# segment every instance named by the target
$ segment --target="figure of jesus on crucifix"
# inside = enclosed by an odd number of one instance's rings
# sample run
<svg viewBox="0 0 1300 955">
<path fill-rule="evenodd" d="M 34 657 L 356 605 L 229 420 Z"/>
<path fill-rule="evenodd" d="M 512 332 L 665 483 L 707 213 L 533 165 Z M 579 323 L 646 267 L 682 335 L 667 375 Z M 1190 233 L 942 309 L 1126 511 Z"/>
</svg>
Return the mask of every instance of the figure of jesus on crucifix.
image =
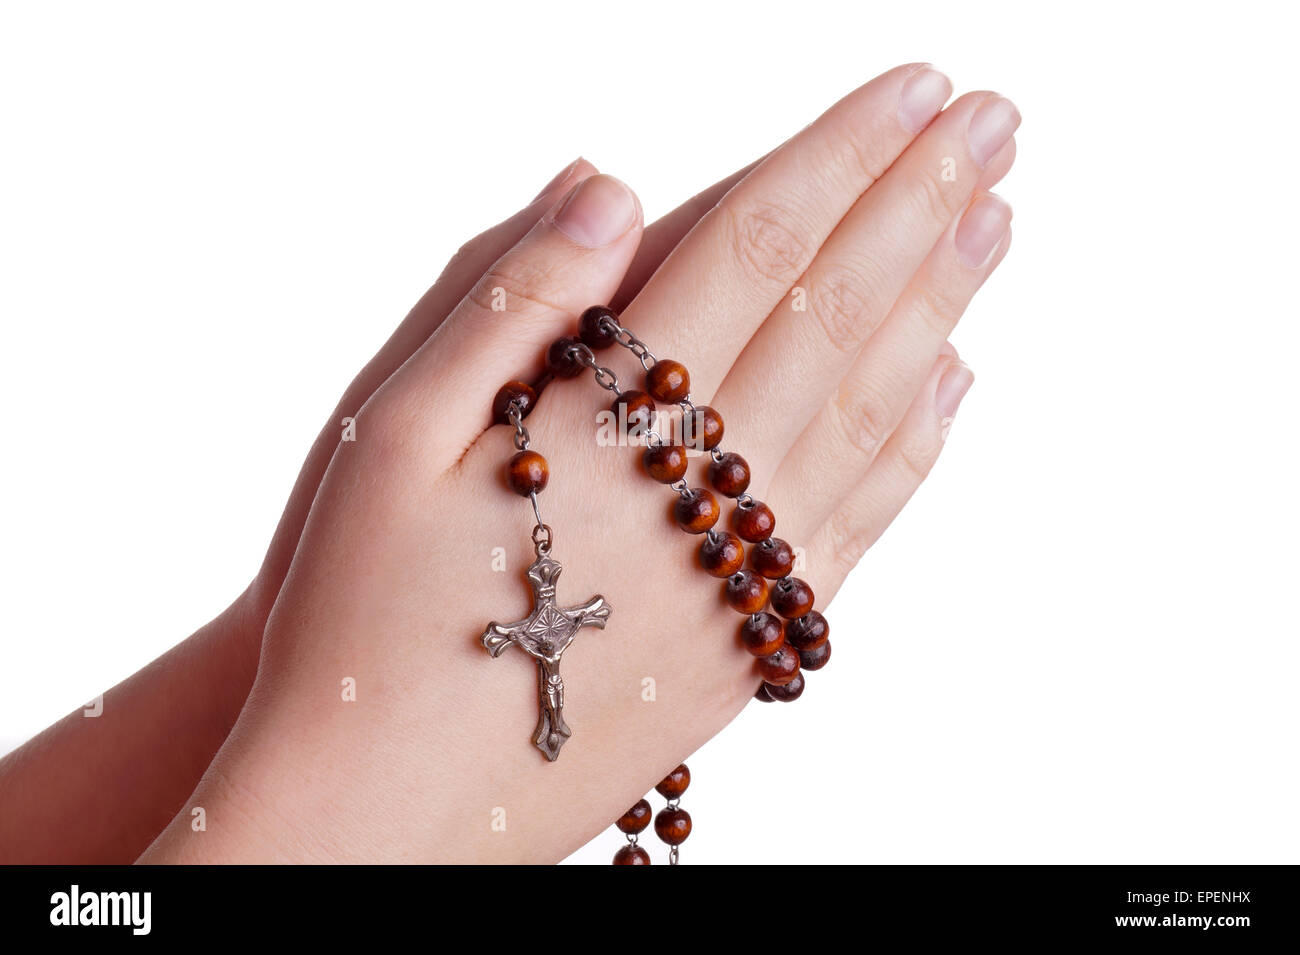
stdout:
<svg viewBox="0 0 1300 955">
<path fill-rule="evenodd" d="M 527 617 L 510 624 L 489 623 L 480 640 L 494 658 L 511 645 L 517 645 L 537 660 L 539 677 L 539 718 L 533 742 L 550 761 L 557 760 L 560 748 L 572 734 L 563 717 L 563 682 L 559 670 L 561 656 L 583 626 L 603 628 L 613 609 L 599 594 L 580 605 L 566 608 L 557 605 L 555 582 L 563 567 L 545 553 L 539 553 L 537 560 L 528 568 L 527 576 L 533 591 L 533 609 Z"/>
</svg>

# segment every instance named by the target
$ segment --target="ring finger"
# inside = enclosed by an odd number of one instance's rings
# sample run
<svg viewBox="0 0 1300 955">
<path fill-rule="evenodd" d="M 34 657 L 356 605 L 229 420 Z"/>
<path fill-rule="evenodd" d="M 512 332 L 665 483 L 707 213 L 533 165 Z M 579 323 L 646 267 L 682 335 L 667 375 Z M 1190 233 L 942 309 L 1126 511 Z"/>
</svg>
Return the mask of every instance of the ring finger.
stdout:
<svg viewBox="0 0 1300 955">
<path fill-rule="evenodd" d="M 973 201 L 961 219 L 950 228 L 837 387 L 782 461 L 767 492 L 773 500 L 794 499 L 801 487 L 818 486 L 819 494 L 805 497 L 792 532 L 802 538 L 826 521 L 839 501 L 859 482 L 901 420 L 921 388 L 949 333 L 977 291 L 1005 255 L 1010 243 L 1010 207 L 998 197 L 987 193 Z"/>
</svg>

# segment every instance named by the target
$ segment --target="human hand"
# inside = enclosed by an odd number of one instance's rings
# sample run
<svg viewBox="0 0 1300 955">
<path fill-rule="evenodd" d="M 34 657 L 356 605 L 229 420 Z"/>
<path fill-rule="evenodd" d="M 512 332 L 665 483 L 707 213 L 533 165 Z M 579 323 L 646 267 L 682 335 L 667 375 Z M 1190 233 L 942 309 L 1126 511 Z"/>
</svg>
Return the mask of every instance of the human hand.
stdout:
<svg viewBox="0 0 1300 955">
<path fill-rule="evenodd" d="M 468 242 L 385 345 L 356 377 L 327 421 L 304 464 L 263 563 L 251 584 L 218 616 L 155 661 L 107 691 L 102 699 L 112 719 L 85 721 L 78 709 L 0 760 L 0 844 L 4 862 L 120 863 L 134 859 L 151 843 L 195 787 L 242 710 L 255 674 L 267 617 L 281 587 L 307 515 L 347 417 L 354 415 L 381 383 L 413 353 L 488 266 L 508 250 L 579 181 L 596 173 L 591 163 L 577 159 L 520 212 Z M 748 169 L 744 169 L 704 190 L 648 227 L 617 297 L 630 300 L 680 239 Z"/>
<path fill-rule="evenodd" d="M 693 566 L 699 539 L 682 534 L 665 517 L 672 496 L 638 473 L 636 449 L 598 446 L 593 413 L 609 403 L 586 379 L 552 382 L 527 421 L 534 445 L 550 462 L 551 482 L 540 498 L 565 568 L 560 595 L 605 594 L 616 612 L 604 633 L 586 631 L 565 658 L 567 716 L 576 733 L 555 765 L 541 760 L 528 741 L 536 713 L 534 661 L 490 661 L 477 641 L 487 620 L 522 617 L 528 602 L 517 573 L 530 562 L 531 509 L 501 482 L 512 433 L 489 425 L 490 400 L 504 380 L 537 377 L 542 352 L 588 304 L 612 300 L 641 240 L 640 207 L 621 183 L 597 176 L 584 181 L 478 278 L 457 305 L 438 296 L 404 337 L 415 351 L 385 376 L 356 416 L 356 441 L 325 440 L 330 459 L 269 614 L 257 679 L 242 716 L 193 798 L 227 823 L 210 828 L 200 853 L 181 814 L 145 858 L 541 861 L 558 859 L 601 829 L 741 710 L 758 684 L 753 661 L 735 639 L 742 618 L 720 601 L 720 584 Z M 862 553 L 878 537 L 929 470 L 971 375 L 945 340 L 972 295 L 1007 251 L 1009 208 L 983 191 L 1010 166 L 1017 113 L 994 94 L 967 94 L 932 121 L 951 89 L 936 73 L 902 66 L 856 91 L 758 165 L 682 240 L 627 307 L 621 319 L 659 355 L 688 365 L 695 404 L 715 407 L 727 421 L 725 446 L 744 455 L 752 469 L 751 493 L 774 507 L 779 536 L 806 550 L 806 577 L 824 607 Z M 630 356 L 600 354 L 628 387 L 638 387 Z M 494 807 L 509 811 L 508 836 L 488 828 Z M 343 678 L 356 680 L 357 703 L 339 702 Z M 656 681 L 656 703 L 643 702 L 640 686 L 647 675 Z M 490 570 L 496 548 L 504 548 L 509 574 Z M 803 290 L 808 311 L 795 311 L 793 289 Z M 697 461 L 688 479 L 704 485 Z"/>
</svg>

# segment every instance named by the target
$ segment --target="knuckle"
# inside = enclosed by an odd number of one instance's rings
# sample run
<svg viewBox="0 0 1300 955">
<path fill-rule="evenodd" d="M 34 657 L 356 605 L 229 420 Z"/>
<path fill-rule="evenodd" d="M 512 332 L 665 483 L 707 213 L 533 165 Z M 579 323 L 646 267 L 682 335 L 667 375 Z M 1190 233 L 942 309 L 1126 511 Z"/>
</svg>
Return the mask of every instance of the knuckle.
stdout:
<svg viewBox="0 0 1300 955">
<path fill-rule="evenodd" d="M 830 556 L 843 576 L 856 566 L 873 542 L 869 523 L 847 508 L 843 508 L 832 515 L 826 523 L 827 540 L 830 548 Z"/>
<path fill-rule="evenodd" d="M 480 262 L 487 254 L 489 237 L 487 232 L 475 236 L 461 245 L 451 257 L 443 268 L 439 278 L 449 277 L 463 272 L 472 267 L 473 263 Z"/>
<path fill-rule="evenodd" d="M 957 183 L 946 183 L 933 171 L 914 176 L 910 190 L 912 203 L 921 215 L 936 225 L 945 226 L 958 212 L 958 193 L 954 187 Z"/>
<path fill-rule="evenodd" d="M 547 301 L 546 291 L 553 283 L 553 270 L 545 265 L 530 262 L 525 259 L 509 262 L 500 262 L 493 266 L 476 282 L 467 295 L 467 300 L 481 310 L 491 312 L 507 312 L 517 315 L 530 315 L 562 311 L 559 307 Z"/>
<path fill-rule="evenodd" d="M 850 378 L 842 385 L 833 402 L 838 429 L 848 444 L 868 460 L 873 459 L 888 435 L 888 403 L 874 384 L 864 378 Z"/>
<path fill-rule="evenodd" d="M 744 209 L 732 209 L 729 216 L 731 249 L 736 258 L 757 279 L 770 283 L 790 285 L 801 275 L 808 261 L 808 243 L 803 237 L 806 230 L 801 226 L 798 216 L 775 202 L 753 203 Z"/>
<path fill-rule="evenodd" d="M 814 283 L 810 291 L 810 308 L 830 342 L 843 351 L 856 351 L 874 332 L 879 322 L 872 318 L 874 297 L 870 294 L 871 283 L 864 280 L 860 269 L 837 268 Z"/>
<path fill-rule="evenodd" d="M 929 331 L 946 338 L 965 306 L 966 297 L 957 290 L 941 282 L 922 282 L 913 289 L 914 299 L 910 310 L 914 316 L 922 322 Z"/>
<path fill-rule="evenodd" d="M 887 170 L 881 151 L 880 140 L 873 138 L 868 138 L 858 135 L 849 135 L 845 153 L 847 161 L 852 162 L 854 169 L 863 182 L 863 190 L 882 178 Z"/>
<path fill-rule="evenodd" d="M 899 461 L 913 485 L 919 485 L 928 475 L 936 462 L 942 447 L 941 442 L 931 435 L 905 434 L 899 439 L 897 452 Z"/>
<path fill-rule="evenodd" d="M 486 245 L 486 234 L 479 234 L 468 240 L 459 247 L 451 259 L 451 264 L 460 264 L 467 260 L 477 258 L 481 251 Z"/>
</svg>

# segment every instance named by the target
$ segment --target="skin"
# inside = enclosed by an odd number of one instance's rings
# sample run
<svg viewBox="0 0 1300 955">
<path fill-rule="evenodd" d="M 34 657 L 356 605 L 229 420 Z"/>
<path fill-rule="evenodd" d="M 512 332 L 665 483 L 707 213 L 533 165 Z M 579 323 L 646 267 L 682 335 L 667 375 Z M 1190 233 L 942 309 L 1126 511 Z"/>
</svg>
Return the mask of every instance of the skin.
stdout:
<svg viewBox="0 0 1300 955">
<path fill-rule="evenodd" d="M 476 639 L 489 620 L 517 620 L 530 606 L 520 573 L 532 560 L 530 506 L 503 485 L 504 464 L 513 452 L 510 429 L 490 426 L 488 406 L 502 381 L 537 377 L 542 351 L 589 304 L 610 301 L 657 356 L 680 359 L 691 370 L 693 400 L 719 409 L 728 424 L 723 446 L 745 455 L 755 474 L 750 491 L 776 510 L 778 535 L 807 550 L 807 578 L 823 609 L 858 559 L 897 514 L 933 464 L 969 375 L 945 340 L 964 308 L 1007 250 L 1009 209 L 986 193 L 1014 160 L 1013 121 L 998 142 L 971 145 L 971 119 L 1000 102 L 994 93 L 966 94 L 922 128 L 900 114 L 900 95 L 921 66 L 894 69 L 851 94 L 773 153 L 644 230 L 634 199 L 615 239 L 592 246 L 556 224 L 576 194 L 616 196 L 622 187 L 580 161 L 520 214 L 468 244 L 350 387 L 313 446 L 256 580 L 222 617 L 105 696 L 105 712 L 119 717 L 107 742 L 75 714 L 0 762 L 0 837 L 8 861 L 125 861 L 152 842 L 140 861 L 556 861 L 596 834 L 744 708 L 758 683 L 753 660 L 735 639 L 742 617 L 721 603 L 721 584 L 693 566 L 699 539 L 680 533 L 667 516 L 673 493 L 640 475 L 636 448 L 598 446 L 594 416 L 610 399 L 586 377 L 551 383 L 525 424 L 552 471 L 540 505 L 554 532 L 561 604 L 603 593 L 615 610 L 606 630 L 584 630 L 564 657 L 566 715 L 575 735 L 550 765 L 529 742 L 536 716 L 535 663 L 515 648 L 493 661 Z M 637 387 L 639 366 L 623 349 L 597 353 L 627 387 Z M 978 263 L 966 256 L 978 224 L 994 239 Z M 356 417 L 356 441 L 339 442 L 341 417 Z M 206 810 L 207 832 L 190 830 L 193 806 Z M 642 702 L 643 677 L 656 679 L 657 703 Z M 491 572 L 494 548 L 505 549 L 508 573 Z M 356 680 L 357 702 L 341 701 L 343 679 Z M 495 808 L 507 810 L 505 834 L 489 826 Z M 493 311 L 494 288 L 506 289 L 506 312 Z M 805 290 L 808 311 L 792 308 L 794 287 Z M 118 767 L 157 765 L 145 780 Z M 703 464 L 696 460 L 687 479 L 703 485 Z M 90 805 L 114 792 L 109 811 Z"/>
</svg>

